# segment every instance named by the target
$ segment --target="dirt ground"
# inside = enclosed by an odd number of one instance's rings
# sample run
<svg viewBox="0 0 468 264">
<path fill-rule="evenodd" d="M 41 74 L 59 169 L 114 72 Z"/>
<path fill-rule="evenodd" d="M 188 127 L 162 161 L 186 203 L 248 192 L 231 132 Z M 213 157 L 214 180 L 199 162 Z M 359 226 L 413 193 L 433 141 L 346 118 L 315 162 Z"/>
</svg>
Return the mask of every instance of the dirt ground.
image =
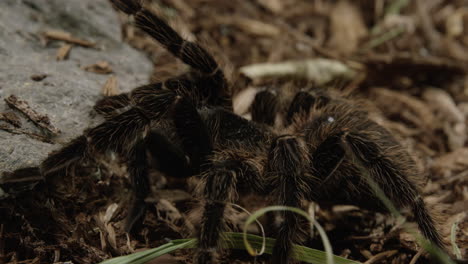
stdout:
<svg viewBox="0 0 468 264">
<path fill-rule="evenodd" d="M 376 108 L 376 116 L 412 154 L 427 180 L 424 190 L 424 200 L 437 214 L 441 232 L 450 246 L 450 233 L 454 232 L 455 242 L 464 258 L 468 258 L 468 148 L 467 144 L 468 102 L 468 2 L 463 0 L 362 0 L 356 1 L 244 0 L 222 1 L 196 0 L 160 0 L 153 3 L 152 7 L 165 18 L 186 38 L 198 41 L 210 50 L 226 70 L 233 85 L 233 93 L 237 94 L 247 88 L 271 87 L 276 90 L 286 86 L 315 85 L 321 87 L 330 87 L 368 99 Z M 196 180 L 185 182 L 168 178 L 153 171 L 153 206 L 146 217 L 143 229 L 138 236 L 128 239 L 123 228 L 129 196 L 129 184 L 123 164 L 106 163 L 98 165 L 85 164 L 65 178 L 58 178 L 51 183 L 38 182 L 33 192 L 28 192 L 13 199 L 0 200 L 0 263 L 48 263 L 69 261 L 73 263 L 96 263 L 109 258 L 164 244 L 170 239 L 184 238 L 193 227 L 188 216 L 198 201 L 190 194 Z M 419 247 L 412 236 L 394 219 L 385 215 L 347 206 L 337 206 L 327 209 L 309 203 L 309 208 L 314 208 L 316 219 L 325 227 L 335 254 L 365 263 L 427 263 L 427 259 L 419 254 Z M 317 84 L 311 76 L 249 78 L 241 73 L 241 67 L 258 63 L 274 63 L 315 58 L 324 58 L 341 62 L 357 73 L 347 78 L 334 78 L 329 82 Z M 133 27 L 125 15 L 121 14 L 123 39 L 149 56 L 155 65 L 152 80 L 159 80 L 175 75 L 187 69 L 154 41 Z M 191 251 L 185 250 L 151 263 L 190 263 Z M 251 196 L 239 202 L 252 211 L 268 205 L 263 198 Z M 236 251 L 223 257 L 227 263 L 251 263 L 246 253 Z M 306 246 L 320 248 L 319 237 L 308 240 Z M 238 211 L 237 224 L 241 226 L 246 214 Z M 412 219 L 410 212 L 403 212 L 410 223 Z"/>
</svg>

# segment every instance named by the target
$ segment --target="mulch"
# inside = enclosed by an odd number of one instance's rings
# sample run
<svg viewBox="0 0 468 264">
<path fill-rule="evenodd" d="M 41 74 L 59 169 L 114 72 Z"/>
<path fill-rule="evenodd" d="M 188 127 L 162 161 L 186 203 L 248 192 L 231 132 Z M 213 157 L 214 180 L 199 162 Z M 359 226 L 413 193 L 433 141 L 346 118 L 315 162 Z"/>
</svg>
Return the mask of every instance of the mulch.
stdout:
<svg viewBox="0 0 468 264">
<path fill-rule="evenodd" d="M 468 258 L 468 148 L 467 143 L 468 89 L 468 10 L 464 0 L 363 0 L 311 1 L 289 0 L 211 1 L 201 0 L 162 0 L 153 2 L 152 7 L 186 38 L 197 41 L 209 49 L 226 70 L 236 95 L 246 87 L 281 87 L 287 85 L 303 85 L 311 80 L 292 80 L 274 77 L 248 80 L 238 72 L 241 67 L 257 63 L 271 63 L 318 58 L 340 61 L 359 72 L 352 80 L 336 79 L 322 86 L 352 93 L 374 104 L 376 118 L 410 151 L 427 180 L 423 193 L 425 201 L 437 215 L 441 231 L 449 244 L 452 231 L 463 258 Z M 154 206 L 149 209 L 142 231 L 135 237 L 128 238 L 123 229 L 130 189 L 124 165 L 106 160 L 99 165 L 85 164 L 77 170 L 70 168 L 68 177 L 58 176 L 48 183 L 40 182 L 34 185 L 34 192 L 21 192 L 18 182 L 13 181 L 5 186 L 5 192 L 18 193 L 17 198 L 0 201 L 0 263 L 46 263 L 70 261 L 74 263 L 95 263 L 108 258 L 167 243 L 168 239 L 184 238 L 195 229 L 192 215 L 198 201 L 191 194 L 197 180 L 193 178 L 187 182 L 167 178 L 157 172 L 152 172 Z M 427 263 L 427 258 L 418 255 L 419 245 L 398 220 L 380 213 L 365 211 L 355 207 L 337 205 L 331 208 L 320 208 L 311 202 L 308 206 L 326 230 L 336 255 L 367 263 Z M 121 13 L 123 40 L 146 53 L 155 65 L 151 80 L 162 80 L 188 69 L 151 39 L 132 26 Z M 190 257 L 191 251 L 182 251 L 151 263 L 191 263 Z M 243 206 L 252 211 L 268 205 L 264 198 L 252 196 L 239 201 Z M 246 253 L 235 251 L 223 257 L 227 263 L 250 263 Z M 241 226 L 246 217 L 244 212 L 233 212 L 233 225 Z M 56 39 L 76 40 L 67 34 L 49 34 L 47 38 Z M 307 246 L 320 248 L 319 237 L 314 237 L 307 242 Z M 411 214 L 404 212 L 408 222 L 412 220 Z M 263 263 L 261 258 L 255 263 Z"/>
</svg>

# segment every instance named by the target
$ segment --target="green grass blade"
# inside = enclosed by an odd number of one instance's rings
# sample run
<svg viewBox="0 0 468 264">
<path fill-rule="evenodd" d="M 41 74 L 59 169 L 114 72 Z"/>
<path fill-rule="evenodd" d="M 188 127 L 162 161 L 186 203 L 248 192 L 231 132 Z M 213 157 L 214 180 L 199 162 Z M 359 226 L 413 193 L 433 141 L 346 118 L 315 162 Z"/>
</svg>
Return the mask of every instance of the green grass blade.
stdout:
<svg viewBox="0 0 468 264">
<path fill-rule="evenodd" d="M 160 256 L 173 252 L 180 249 L 188 249 L 197 247 L 197 239 L 178 239 L 157 248 L 147 250 L 111 259 L 100 263 L 101 264 L 142 264 Z M 327 256 L 325 252 L 298 245 L 293 245 L 293 257 L 297 260 L 313 264 L 327 264 Z M 221 244 L 228 248 L 233 249 L 246 250 L 246 247 L 244 243 L 244 233 L 227 232 L 222 234 L 223 240 Z M 252 246 L 259 248 L 262 246 L 264 238 L 256 235 L 247 235 L 247 238 Z M 335 264 L 359 264 L 361 263 L 336 256 L 332 256 Z M 265 253 L 267 254 L 271 254 L 276 239 L 266 238 Z"/>
<path fill-rule="evenodd" d="M 159 247 L 135 253 L 128 255 L 115 258 L 99 263 L 102 264 L 122 264 L 126 263 L 131 264 L 142 264 L 147 262 L 160 256 L 170 253 L 179 249 L 186 248 L 191 248 L 192 244 L 196 244 L 196 239 L 185 239 L 184 240 L 172 241 Z"/>
<path fill-rule="evenodd" d="M 460 249 L 457 244 L 456 241 L 456 235 L 458 227 L 458 221 L 457 221 L 452 225 L 451 230 L 450 238 L 453 251 L 453 254 L 459 259 L 463 258 L 462 257 Z"/>
<path fill-rule="evenodd" d="M 324 245 L 327 258 L 327 264 L 334 264 L 334 261 L 332 248 L 325 231 L 318 222 L 313 219 L 304 211 L 300 209 L 294 207 L 282 206 L 270 206 L 261 209 L 253 213 L 245 222 L 243 236 L 244 234 L 244 240 L 245 246 L 248 252 L 252 255 L 256 255 L 254 250 L 251 246 L 247 238 L 247 232 L 246 232 L 248 225 L 255 221 L 261 216 L 268 212 L 273 211 L 290 211 L 298 214 L 306 218 L 318 231 L 321 237 L 323 245 Z M 296 251 L 296 254 L 300 254 L 302 252 Z"/>
</svg>

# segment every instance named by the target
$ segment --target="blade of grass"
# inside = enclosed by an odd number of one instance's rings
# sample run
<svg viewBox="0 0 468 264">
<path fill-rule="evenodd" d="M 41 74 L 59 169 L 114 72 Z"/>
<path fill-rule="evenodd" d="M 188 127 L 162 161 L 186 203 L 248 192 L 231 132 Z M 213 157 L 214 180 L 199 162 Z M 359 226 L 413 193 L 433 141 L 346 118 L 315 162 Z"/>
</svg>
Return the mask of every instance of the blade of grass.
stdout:
<svg viewBox="0 0 468 264">
<path fill-rule="evenodd" d="M 182 248 L 191 248 L 192 244 L 196 244 L 196 239 L 183 239 L 185 240 L 172 241 L 168 243 L 156 248 L 135 253 L 128 255 L 115 258 L 99 263 L 102 264 L 120 264 L 125 263 L 138 264 L 142 264 L 147 262 L 158 257 Z"/>
<path fill-rule="evenodd" d="M 157 248 L 147 250 L 111 259 L 100 263 L 101 264 L 120 264 L 124 263 L 129 264 L 143 264 L 153 259 L 180 249 L 192 249 L 197 247 L 197 239 L 178 239 L 170 242 Z M 293 256 L 296 260 L 314 264 L 327 264 L 327 254 L 323 251 L 297 245 L 293 245 Z M 227 232 L 222 235 L 223 239 L 222 244 L 231 249 L 245 250 L 244 237 L 244 233 Z M 247 237 L 253 247 L 261 247 L 265 238 L 265 254 L 271 254 L 276 239 L 262 237 L 254 235 L 247 235 Z M 336 256 L 332 256 L 335 264 L 360 264 L 361 263 Z"/>
<path fill-rule="evenodd" d="M 256 254 L 248 241 L 247 236 L 247 229 L 248 225 L 255 221 L 261 216 L 268 212 L 273 211 L 290 211 L 298 214 L 306 218 L 318 231 L 320 235 L 326 252 L 327 258 L 327 264 L 334 264 L 334 260 L 333 255 L 332 248 L 325 231 L 315 219 L 310 218 L 310 216 L 304 211 L 297 208 L 285 206 L 268 206 L 270 207 L 263 208 L 257 211 L 250 216 L 245 223 L 243 233 L 245 246 L 248 252 L 252 255 Z"/>
<path fill-rule="evenodd" d="M 453 247 L 453 254 L 459 259 L 461 259 L 462 258 L 460 249 L 457 244 L 456 241 L 456 235 L 458 227 L 458 221 L 457 221 L 455 222 L 454 222 L 451 228 L 451 236 L 450 234 L 452 249 Z"/>
</svg>

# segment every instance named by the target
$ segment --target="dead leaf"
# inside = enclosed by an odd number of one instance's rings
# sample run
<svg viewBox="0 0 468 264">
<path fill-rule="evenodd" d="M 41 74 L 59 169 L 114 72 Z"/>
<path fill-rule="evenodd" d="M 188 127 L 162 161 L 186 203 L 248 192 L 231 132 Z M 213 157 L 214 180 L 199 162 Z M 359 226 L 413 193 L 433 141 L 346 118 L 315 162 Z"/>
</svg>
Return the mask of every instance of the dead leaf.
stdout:
<svg viewBox="0 0 468 264">
<path fill-rule="evenodd" d="M 464 115 L 457 106 L 449 93 L 441 89 L 433 88 L 426 88 L 423 94 L 423 98 L 427 101 L 429 106 L 435 114 L 438 121 L 448 138 L 448 144 L 451 150 L 455 150 L 464 146 L 467 138 L 465 119 Z"/>
<path fill-rule="evenodd" d="M 432 172 L 439 177 L 449 177 L 458 172 L 468 169 L 468 148 L 461 148 L 451 152 L 440 156 L 433 161 L 431 168 Z"/>
<path fill-rule="evenodd" d="M 370 92 L 374 95 L 378 105 L 385 113 L 387 115 L 398 115 L 420 128 L 429 129 L 434 129 L 434 121 L 435 117 L 428 105 L 423 101 L 413 96 L 383 88 L 375 88 Z"/>
<path fill-rule="evenodd" d="M 352 54 L 357 48 L 361 39 L 368 35 L 368 31 L 362 18 L 363 16 L 357 8 L 347 0 L 341 0 L 332 9 L 330 17 L 330 29 L 331 35 L 328 45 L 343 54 Z"/>
<path fill-rule="evenodd" d="M 468 16 L 468 8 L 464 7 L 458 9 L 454 12 L 448 16 L 445 22 L 445 27 L 448 37 L 454 38 L 459 36 L 463 34 L 464 29 L 463 20 L 465 16 Z"/>
</svg>

